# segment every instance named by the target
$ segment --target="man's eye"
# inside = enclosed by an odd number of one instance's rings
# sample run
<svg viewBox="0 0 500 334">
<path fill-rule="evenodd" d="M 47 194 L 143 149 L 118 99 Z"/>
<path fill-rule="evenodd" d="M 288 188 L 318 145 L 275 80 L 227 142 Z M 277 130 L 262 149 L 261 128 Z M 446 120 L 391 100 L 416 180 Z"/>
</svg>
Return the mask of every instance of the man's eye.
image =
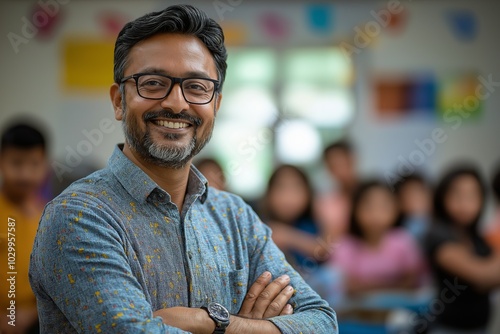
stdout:
<svg viewBox="0 0 500 334">
<path fill-rule="evenodd" d="M 162 82 L 157 80 L 147 80 L 140 85 L 143 86 L 148 87 L 157 86 L 164 86 L 166 85 Z"/>
<path fill-rule="evenodd" d="M 188 89 L 197 90 L 206 90 L 205 87 L 202 86 L 198 84 L 192 84 L 187 87 Z"/>
<path fill-rule="evenodd" d="M 208 91 L 208 88 L 203 83 L 195 82 L 189 82 L 185 84 L 185 89 L 191 90 L 194 91 L 204 91 L 204 92 Z"/>
</svg>

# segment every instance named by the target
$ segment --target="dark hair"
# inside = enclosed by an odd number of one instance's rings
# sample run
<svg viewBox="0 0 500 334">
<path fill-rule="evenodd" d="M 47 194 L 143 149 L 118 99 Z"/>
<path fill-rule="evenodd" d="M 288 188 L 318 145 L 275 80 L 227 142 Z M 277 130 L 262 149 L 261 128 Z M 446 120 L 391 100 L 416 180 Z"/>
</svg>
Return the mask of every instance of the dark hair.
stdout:
<svg viewBox="0 0 500 334">
<path fill-rule="evenodd" d="M 445 199 L 449 192 L 454 182 L 459 178 L 465 176 L 471 176 L 476 180 L 479 186 L 483 200 L 482 206 L 477 216 L 468 228 L 473 235 L 477 235 L 478 231 L 477 226 L 482 214 L 485 205 L 486 189 L 485 184 L 478 170 L 474 166 L 466 165 L 462 165 L 462 166 L 454 168 L 447 172 L 441 179 L 436 188 L 433 203 L 434 219 L 439 223 L 448 225 L 453 224 L 453 220 L 447 211 L 445 204 Z"/>
<path fill-rule="evenodd" d="M 414 182 L 428 188 L 432 188 L 431 187 L 429 183 L 424 176 L 418 173 L 413 173 L 409 175 L 401 178 L 395 186 L 395 191 L 396 195 L 399 195 L 404 187 L 408 184 Z"/>
<path fill-rule="evenodd" d="M 304 219 L 312 217 L 312 212 L 313 190 L 308 177 L 300 168 L 292 165 L 285 164 L 276 168 L 269 179 L 264 199 L 263 208 L 264 206 L 263 213 L 265 219 L 273 220 L 277 219 L 274 212 L 269 207 L 267 198 L 272 189 L 275 185 L 278 178 L 280 174 L 286 170 L 292 171 L 301 181 L 308 194 L 308 202 L 305 209 L 297 219 Z"/>
<path fill-rule="evenodd" d="M 500 165 L 498 165 L 495 172 L 494 173 L 492 183 L 492 188 L 494 195 L 499 203 L 500 201 Z"/>
<path fill-rule="evenodd" d="M 332 152 L 336 150 L 339 150 L 347 154 L 351 154 L 354 153 L 354 148 L 352 144 L 346 140 L 342 140 L 335 142 L 325 147 L 323 151 L 323 159 L 326 160 L 328 155 Z"/>
<path fill-rule="evenodd" d="M 21 123 L 19 123 L 10 126 L 2 132 L 0 149 L 3 153 L 6 148 L 11 147 L 21 149 L 30 149 L 38 147 L 42 148 L 45 152 L 46 148 L 46 141 L 44 136 L 41 131 L 29 125 Z"/>
<path fill-rule="evenodd" d="M 349 228 L 349 232 L 351 235 L 360 239 L 364 239 L 363 231 L 356 216 L 359 207 L 361 203 L 365 198 L 369 191 L 378 188 L 385 190 L 389 196 L 393 197 L 396 203 L 396 199 L 395 196 L 388 186 L 383 182 L 375 179 L 365 181 L 358 185 L 353 195 L 350 216 Z M 402 221 L 400 212 L 398 210 L 398 214 L 391 228 L 401 226 Z"/>
<path fill-rule="evenodd" d="M 195 165 L 198 169 L 202 169 L 204 166 L 208 166 L 211 165 L 216 167 L 220 172 L 217 176 L 222 178 L 221 179 L 225 181 L 226 177 L 225 179 L 224 171 L 221 165 L 217 160 L 213 158 L 208 157 L 206 158 L 202 158 L 196 161 L 195 160 Z"/>
<path fill-rule="evenodd" d="M 218 169 L 223 170 L 221 165 L 220 165 L 218 161 L 213 158 L 208 157 L 206 158 L 201 158 L 195 162 L 195 165 L 197 168 L 202 167 L 205 165 L 212 165 L 217 167 Z"/>
<path fill-rule="evenodd" d="M 122 79 L 128 59 L 127 58 L 132 47 L 139 42 L 157 34 L 166 33 L 177 33 L 190 35 L 194 35 L 202 41 L 211 53 L 214 59 L 217 71 L 219 83 L 218 90 L 220 93 L 225 78 L 227 65 L 227 53 L 224 43 L 224 37 L 222 29 L 218 23 L 206 15 L 206 13 L 199 9 L 190 5 L 173 5 L 161 11 L 149 13 L 136 19 L 128 23 L 123 27 L 118 36 L 115 44 L 114 55 L 114 81 L 119 84 Z"/>
</svg>

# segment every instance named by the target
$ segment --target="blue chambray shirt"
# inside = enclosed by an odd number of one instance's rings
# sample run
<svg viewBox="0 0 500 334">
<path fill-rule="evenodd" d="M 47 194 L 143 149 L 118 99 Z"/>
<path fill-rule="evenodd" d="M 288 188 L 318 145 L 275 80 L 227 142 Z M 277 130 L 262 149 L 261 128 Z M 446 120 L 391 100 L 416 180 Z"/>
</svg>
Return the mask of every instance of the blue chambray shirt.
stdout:
<svg viewBox="0 0 500 334">
<path fill-rule="evenodd" d="M 269 318 L 283 333 L 337 333 L 336 315 L 329 305 L 312 290 L 286 261 L 282 253 L 271 240 L 271 232 L 240 197 L 209 187 L 200 172 L 191 166 L 186 195 L 181 214 L 170 200 L 170 196 L 123 154 L 118 145 L 109 160 L 108 167 L 74 183 L 47 205 L 42 217 L 31 256 L 30 279 L 37 301 L 42 333 L 186 333 L 182 330 L 164 325 L 160 317 L 153 317 L 153 311 L 174 306 L 201 307 L 212 301 L 222 303 L 233 315 L 238 313 L 248 289 L 266 269 L 275 277 L 288 273 L 297 292 L 290 302 L 294 307 L 294 315 Z"/>
</svg>

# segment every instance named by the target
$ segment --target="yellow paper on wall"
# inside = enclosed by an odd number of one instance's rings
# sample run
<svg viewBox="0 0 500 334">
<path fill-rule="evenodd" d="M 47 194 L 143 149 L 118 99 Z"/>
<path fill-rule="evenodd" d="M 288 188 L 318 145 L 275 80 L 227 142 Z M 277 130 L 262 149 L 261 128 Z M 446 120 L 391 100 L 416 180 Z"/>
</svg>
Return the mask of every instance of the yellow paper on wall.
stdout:
<svg viewBox="0 0 500 334">
<path fill-rule="evenodd" d="M 63 84 L 65 88 L 70 90 L 77 89 L 91 90 L 107 88 L 113 83 L 113 61 L 114 41 L 97 37 L 72 37 L 64 39 L 62 48 L 63 68 Z"/>
</svg>

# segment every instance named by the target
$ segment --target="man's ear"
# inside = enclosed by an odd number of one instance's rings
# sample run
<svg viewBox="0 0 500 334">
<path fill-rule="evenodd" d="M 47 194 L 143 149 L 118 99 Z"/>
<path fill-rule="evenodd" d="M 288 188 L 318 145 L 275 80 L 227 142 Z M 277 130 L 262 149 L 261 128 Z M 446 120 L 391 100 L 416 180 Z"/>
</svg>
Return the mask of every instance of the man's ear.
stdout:
<svg viewBox="0 0 500 334">
<path fill-rule="evenodd" d="M 217 93 L 215 98 L 214 109 L 214 115 L 216 116 L 220 107 L 221 102 L 222 98 L 222 93 Z"/>
<path fill-rule="evenodd" d="M 122 99 L 124 98 L 121 93 L 119 84 L 115 83 L 110 87 L 110 96 L 112 104 L 114 109 L 115 119 L 119 121 L 121 121 L 123 118 L 124 113 L 123 108 Z"/>
</svg>

